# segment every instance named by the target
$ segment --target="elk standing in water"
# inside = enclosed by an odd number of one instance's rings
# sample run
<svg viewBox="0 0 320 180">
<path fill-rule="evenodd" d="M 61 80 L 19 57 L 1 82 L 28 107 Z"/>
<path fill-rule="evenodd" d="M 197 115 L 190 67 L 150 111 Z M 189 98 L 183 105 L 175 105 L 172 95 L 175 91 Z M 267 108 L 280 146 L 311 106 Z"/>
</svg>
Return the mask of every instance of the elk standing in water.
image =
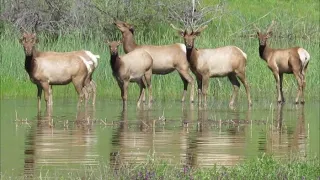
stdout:
<svg viewBox="0 0 320 180">
<path fill-rule="evenodd" d="M 134 30 L 132 25 L 125 22 L 119 21 L 114 22 L 118 29 L 122 32 L 123 40 L 123 47 L 126 54 L 136 49 L 143 49 L 148 52 L 151 56 L 153 60 L 153 64 L 152 69 L 153 74 L 164 75 L 173 72 L 174 70 L 178 71 L 184 85 L 184 89 L 182 99 L 182 103 L 185 99 L 185 97 L 187 90 L 188 84 L 191 84 L 190 97 L 190 101 L 193 102 L 194 100 L 193 95 L 194 97 L 194 80 L 189 72 L 189 64 L 186 58 L 186 50 L 185 45 L 180 43 L 169 45 L 160 46 L 146 45 L 136 45 L 133 35 Z"/>
<path fill-rule="evenodd" d="M 77 92 L 79 96 L 78 101 L 78 107 L 82 101 L 85 94 L 85 85 L 91 86 L 92 81 L 91 76 L 93 71 L 95 66 L 96 68 L 98 55 L 94 55 L 89 51 L 78 51 L 61 53 L 55 52 L 39 52 L 35 46 L 38 41 L 35 33 L 27 33 L 25 32 L 20 42 L 23 46 L 25 54 L 25 69 L 29 75 L 30 79 L 33 83 L 37 85 L 38 93 L 37 92 L 38 102 L 38 112 L 40 112 L 40 107 L 42 91 L 43 89 L 44 91 L 47 111 L 51 109 L 52 101 L 52 85 L 65 85 L 71 82 L 73 83 Z M 86 79 L 88 79 L 87 82 L 89 84 L 86 84 Z"/>
<path fill-rule="evenodd" d="M 151 105 L 152 95 L 151 85 L 152 67 L 153 60 L 151 56 L 145 50 L 141 49 L 137 49 L 129 53 L 119 57 L 118 50 L 118 46 L 122 43 L 119 41 L 113 41 L 111 42 L 107 41 L 109 48 L 111 56 L 110 63 L 112 70 L 114 76 L 118 84 L 120 89 L 123 102 L 123 109 L 126 109 L 127 105 L 127 91 L 129 82 L 135 82 L 139 85 L 140 89 L 140 93 L 137 105 L 139 107 L 142 100 L 142 96 L 147 86 L 149 93 L 149 106 Z"/>
<path fill-rule="evenodd" d="M 250 92 L 248 84 L 246 80 L 245 72 L 247 55 L 239 48 L 235 46 L 228 46 L 212 49 L 196 49 L 194 46 L 194 40 L 207 26 L 202 27 L 195 31 L 188 33 L 187 30 L 184 31 L 176 27 L 171 24 L 171 25 L 184 39 L 187 51 L 187 58 L 190 64 L 191 70 L 195 75 L 197 80 L 198 85 L 198 89 L 199 105 L 201 103 L 203 95 L 204 106 L 206 106 L 207 100 L 207 93 L 209 82 L 209 78 L 214 77 L 223 77 L 228 76 L 229 79 L 233 86 L 233 92 L 229 106 L 233 108 L 234 101 L 237 95 L 239 90 L 240 84 L 237 78 L 237 76 L 245 87 L 249 106 L 253 105 L 252 104 L 250 96 Z"/>
<path fill-rule="evenodd" d="M 277 95 L 277 99 L 278 103 L 282 103 L 286 101 L 283 95 L 282 87 L 283 75 L 284 73 L 289 74 L 293 73 L 298 83 L 298 90 L 296 98 L 294 103 L 299 103 L 299 99 L 301 95 L 301 103 L 305 103 L 304 96 L 304 92 L 306 84 L 305 75 L 310 58 L 309 53 L 304 49 L 300 47 L 297 47 L 285 49 L 273 49 L 269 47 L 267 43 L 267 39 L 271 37 L 272 33 L 271 29 L 274 24 L 274 20 L 267 30 L 266 33 L 262 33 L 259 28 L 255 27 L 257 30 L 257 35 L 259 42 L 259 54 L 261 58 L 267 62 L 268 67 L 272 72 L 276 81 Z"/>
</svg>

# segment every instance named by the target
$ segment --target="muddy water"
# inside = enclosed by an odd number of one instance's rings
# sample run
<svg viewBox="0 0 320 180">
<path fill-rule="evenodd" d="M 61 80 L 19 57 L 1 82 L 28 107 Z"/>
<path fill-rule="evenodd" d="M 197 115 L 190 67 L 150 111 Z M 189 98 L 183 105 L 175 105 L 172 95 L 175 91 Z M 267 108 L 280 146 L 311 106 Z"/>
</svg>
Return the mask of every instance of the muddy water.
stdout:
<svg viewBox="0 0 320 180">
<path fill-rule="evenodd" d="M 116 167 L 124 163 L 140 163 L 154 157 L 165 159 L 174 164 L 186 164 L 196 167 L 212 166 L 213 164 L 224 165 L 234 165 L 245 159 L 253 158 L 265 153 L 284 158 L 293 153 L 302 157 L 314 155 L 319 155 L 319 101 L 308 100 L 305 106 L 296 106 L 289 103 L 279 107 L 271 102 L 256 103 L 252 109 L 248 110 L 245 102 L 234 110 L 229 109 L 224 102 L 216 102 L 219 106 L 211 106 L 205 110 L 192 106 L 187 103 L 183 105 L 179 102 L 156 102 L 151 109 L 144 108 L 136 109 L 135 102 L 129 102 L 127 111 L 122 111 L 121 101 L 98 101 L 95 107 L 90 106 L 76 111 L 76 101 L 70 100 L 55 100 L 54 109 L 51 115 L 44 113 L 37 115 L 36 102 L 33 98 L 17 100 L 1 100 L 1 173 L 8 175 L 24 175 L 31 176 L 38 171 L 45 172 L 52 169 L 69 172 L 78 169 L 84 165 L 98 165 L 101 161 L 109 163 Z"/>
</svg>

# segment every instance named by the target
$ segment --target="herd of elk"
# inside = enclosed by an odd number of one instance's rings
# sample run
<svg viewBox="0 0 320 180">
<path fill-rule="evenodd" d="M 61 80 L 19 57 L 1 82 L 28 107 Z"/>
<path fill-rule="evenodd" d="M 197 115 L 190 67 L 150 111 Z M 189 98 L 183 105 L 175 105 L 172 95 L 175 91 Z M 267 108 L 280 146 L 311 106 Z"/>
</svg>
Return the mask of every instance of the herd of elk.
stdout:
<svg viewBox="0 0 320 180">
<path fill-rule="evenodd" d="M 140 93 L 137 105 L 139 108 L 141 101 L 145 101 L 145 89 L 148 88 L 149 96 L 149 106 L 152 101 L 151 78 L 152 74 L 164 75 L 177 70 L 184 84 L 184 89 L 182 99 L 184 102 L 188 84 L 191 84 L 190 101 L 194 102 L 194 80 L 189 72 L 189 68 L 196 77 L 198 88 L 198 101 L 199 105 L 207 106 L 207 94 L 210 78 L 227 76 L 233 86 L 233 91 L 229 105 L 232 108 L 240 87 L 239 79 L 245 87 L 249 107 L 252 104 L 249 87 L 246 77 L 246 65 L 247 55 L 239 48 L 235 46 L 228 46 L 211 49 L 197 49 L 194 45 L 195 38 L 207 27 L 207 25 L 191 31 L 181 29 L 171 25 L 184 39 L 184 44 L 179 43 L 170 45 L 159 46 L 149 45 L 137 45 L 133 37 L 134 29 L 132 25 L 122 21 L 115 21 L 114 24 L 121 31 L 123 39 L 119 41 L 108 42 L 111 57 L 110 62 L 112 73 L 118 84 L 120 89 L 124 109 L 127 105 L 127 91 L 129 82 L 136 82 L 140 88 Z M 24 32 L 20 41 L 23 46 L 25 54 L 25 68 L 32 82 L 37 85 L 38 91 L 38 111 L 40 111 L 40 106 L 42 89 L 44 92 L 47 110 L 52 104 L 52 85 L 65 85 L 71 82 L 73 83 L 78 94 L 78 107 L 85 97 L 86 102 L 92 96 L 94 105 L 96 97 L 96 84 L 91 77 L 97 67 L 99 55 L 95 55 L 89 51 L 84 50 L 68 52 L 41 52 L 37 50 L 35 46 L 38 41 L 35 33 L 30 33 Z M 298 82 L 298 90 L 295 103 L 299 103 L 299 99 L 301 95 L 301 103 L 304 103 L 304 92 L 306 85 L 305 75 L 310 58 L 309 54 L 305 49 L 298 47 L 283 49 L 272 49 L 267 44 L 267 39 L 271 37 L 272 33 L 271 29 L 274 23 L 274 20 L 265 33 L 263 33 L 254 25 L 257 30 L 257 36 L 259 40 L 259 54 L 262 59 L 266 61 L 275 78 L 277 86 L 278 103 L 285 102 L 282 89 L 283 73 L 294 74 Z M 118 47 L 122 43 L 125 54 L 120 57 L 118 53 Z"/>
<path fill-rule="evenodd" d="M 40 113 L 40 107 L 42 91 L 43 89 L 46 103 L 47 110 L 50 109 L 53 102 L 52 99 L 52 85 L 65 85 L 71 82 L 73 83 L 77 92 L 79 96 L 78 101 L 78 107 L 85 97 L 87 101 L 88 96 L 89 97 L 88 93 L 94 93 L 93 98 L 93 104 L 95 100 L 96 83 L 92 79 L 92 74 L 97 66 L 97 60 L 100 56 L 92 54 L 90 51 L 56 52 L 41 52 L 36 49 L 35 45 L 37 44 L 38 40 L 35 33 L 30 33 L 24 32 L 22 38 L 20 42 L 23 46 L 25 54 L 25 68 L 32 82 L 37 85 L 38 93 L 37 92 L 38 102 L 38 110 Z"/>
<path fill-rule="evenodd" d="M 247 55 L 239 48 L 235 46 L 229 46 L 212 49 L 196 49 L 194 46 L 194 40 L 207 26 L 200 27 L 200 28 L 194 31 L 189 32 L 186 30 L 182 30 L 178 28 L 171 24 L 171 25 L 184 39 L 186 47 L 186 53 L 187 59 L 190 65 L 190 68 L 196 77 L 197 82 L 198 86 L 198 101 L 200 105 L 202 100 L 205 107 L 206 106 L 207 100 L 207 93 L 209 82 L 209 78 L 214 77 L 223 77 L 228 76 L 228 77 L 234 88 L 231 100 L 228 106 L 232 107 L 239 90 L 240 84 L 237 78 L 237 76 L 245 87 L 247 95 L 248 101 L 249 106 L 253 105 L 252 104 L 250 96 L 250 92 L 248 84 L 246 80 L 245 72 Z"/>
<path fill-rule="evenodd" d="M 109 48 L 111 57 L 110 58 L 110 64 L 112 71 L 113 75 L 117 82 L 121 91 L 122 101 L 123 99 L 123 106 L 125 110 L 127 103 L 127 91 L 129 82 L 135 82 L 139 85 L 140 89 L 140 94 L 137 105 L 139 108 L 142 101 L 146 86 L 149 92 L 149 105 L 151 104 L 152 96 L 151 84 L 152 68 L 153 60 L 151 56 L 143 49 L 137 49 L 130 52 L 124 55 L 119 56 L 118 51 L 118 46 L 123 43 L 120 41 L 113 41 L 111 42 L 107 41 Z"/>
<path fill-rule="evenodd" d="M 257 34 L 259 42 L 259 54 L 261 58 L 267 62 L 268 67 L 272 72 L 276 81 L 277 95 L 277 100 L 279 104 L 285 102 L 282 89 L 283 73 L 289 74 L 293 73 L 295 77 L 298 82 L 298 89 L 297 96 L 294 103 L 299 103 L 299 99 L 301 95 L 301 103 L 304 103 L 304 92 L 306 84 L 305 75 L 310 58 L 309 53 L 304 49 L 300 47 L 297 47 L 285 49 L 273 49 L 269 47 L 266 40 L 272 36 L 272 27 L 275 23 L 273 20 L 271 24 L 267 29 L 266 33 L 262 33 L 259 28 L 254 25 L 257 30 Z"/>
<path fill-rule="evenodd" d="M 175 70 L 177 70 L 182 80 L 184 85 L 184 89 L 182 99 L 182 103 L 185 99 L 185 97 L 187 90 L 188 84 L 192 85 L 191 86 L 190 95 L 190 101 L 193 102 L 194 100 L 194 81 L 193 77 L 189 73 L 189 64 L 186 57 L 186 50 L 185 45 L 180 43 L 169 45 L 158 46 L 150 45 L 138 45 L 136 44 L 133 36 L 134 30 L 133 26 L 125 22 L 119 21 L 115 21 L 114 23 L 121 32 L 123 37 L 123 48 L 126 54 L 136 49 L 143 49 L 149 53 L 153 59 L 152 72 L 154 74 L 160 75 L 164 75 L 172 72 Z"/>
</svg>

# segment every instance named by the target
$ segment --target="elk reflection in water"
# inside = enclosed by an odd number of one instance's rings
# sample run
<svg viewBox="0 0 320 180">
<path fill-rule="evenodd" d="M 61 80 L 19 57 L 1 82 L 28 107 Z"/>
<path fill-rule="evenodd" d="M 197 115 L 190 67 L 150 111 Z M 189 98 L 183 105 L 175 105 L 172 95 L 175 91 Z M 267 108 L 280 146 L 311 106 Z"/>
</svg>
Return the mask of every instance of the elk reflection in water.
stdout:
<svg viewBox="0 0 320 180">
<path fill-rule="evenodd" d="M 248 119 L 240 120 L 239 112 L 234 113 L 234 123 L 226 124 L 222 123 L 226 120 L 218 121 L 209 118 L 210 111 L 203 109 L 195 109 L 192 103 L 189 108 L 182 104 L 181 121 L 180 127 L 171 129 L 174 122 L 169 119 L 165 121 L 152 116 L 153 110 L 137 110 L 137 121 L 128 120 L 128 111 L 122 111 L 120 117 L 121 123 L 113 137 L 113 149 L 110 155 L 110 161 L 116 170 L 121 164 L 132 163 L 134 164 L 144 162 L 151 158 L 155 157 L 163 159 L 167 159 L 171 162 L 178 162 L 190 166 L 209 166 L 216 163 L 223 165 L 232 165 L 241 160 L 241 152 L 245 146 L 245 128 L 250 123 L 246 123 L 243 128 L 242 122 L 248 122 Z M 248 111 L 246 118 L 250 118 L 250 111 Z M 194 115 L 198 113 L 197 119 Z M 234 152 L 240 150 L 239 154 Z M 223 127 L 223 133 L 221 130 Z"/>
<path fill-rule="evenodd" d="M 51 112 L 47 112 L 45 116 L 38 115 L 37 118 L 36 123 L 33 124 L 27 137 L 25 148 L 25 156 L 24 173 L 26 179 L 32 179 L 37 170 L 44 170 L 49 169 L 54 166 L 55 170 L 70 172 L 70 168 L 75 168 L 81 165 L 97 165 L 97 153 L 95 149 L 96 139 L 94 125 L 93 127 L 91 121 L 94 115 L 94 109 L 86 108 L 86 110 L 78 110 L 75 121 L 70 121 L 66 120 L 63 122 L 63 126 L 59 126 L 57 122 L 60 118 L 51 116 Z"/>
<path fill-rule="evenodd" d="M 284 104 L 278 104 L 277 107 L 274 122 L 269 126 L 267 130 L 266 145 L 265 152 L 277 155 L 283 155 L 288 153 L 286 152 L 294 152 L 305 153 L 306 149 L 306 133 L 305 124 L 304 105 L 298 106 L 297 107 L 295 115 L 292 118 L 290 117 L 283 118 Z M 295 129 L 286 125 L 286 122 L 284 122 L 284 118 L 288 121 L 296 121 Z"/>
</svg>

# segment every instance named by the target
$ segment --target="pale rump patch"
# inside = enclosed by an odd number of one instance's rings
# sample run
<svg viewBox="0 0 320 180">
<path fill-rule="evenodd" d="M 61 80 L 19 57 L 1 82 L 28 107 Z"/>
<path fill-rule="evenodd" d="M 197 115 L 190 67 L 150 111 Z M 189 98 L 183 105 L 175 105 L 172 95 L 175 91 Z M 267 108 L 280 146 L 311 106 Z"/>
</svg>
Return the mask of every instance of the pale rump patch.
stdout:
<svg viewBox="0 0 320 180">
<path fill-rule="evenodd" d="M 89 73 L 93 72 L 92 71 L 91 66 L 94 62 L 86 60 L 84 57 L 80 56 L 79 56 L 82 60 L 86 66 Z"/>
<path fill-rule="evenodd" d="M 99 55 L 95 55 L 89 51 L 85 51 L 85 52 L 90 58 L 93 62 L 95 67 L 96 68 L 98 64 L 98 58 L 100 58 L 100 56 Z"/>
<path fill-rule="evenodd" d="M 180 43 L 178 44 L 181 49 L 182 49 L 185 54 L 186 52 L 186 48 L 185 44 L 182 44 Z"/>
<path fill-rule="evenodd" d="M 246 60 L 247 58 L 247 54 L 245 53 L 239 48 L 235 46 L 233 47 L 235 47 L 242 53 L 245 58 Z"/>
<path fill-rule="evenodd" d="M 299 47 L 298 52 L 300 59 L 301 63 L 302 61 L 303 66 L 305 66 L 310 59 L 310 55 L 309 54 L 305 49 L 301 48 L 300 49 Z"/>
</svg>

